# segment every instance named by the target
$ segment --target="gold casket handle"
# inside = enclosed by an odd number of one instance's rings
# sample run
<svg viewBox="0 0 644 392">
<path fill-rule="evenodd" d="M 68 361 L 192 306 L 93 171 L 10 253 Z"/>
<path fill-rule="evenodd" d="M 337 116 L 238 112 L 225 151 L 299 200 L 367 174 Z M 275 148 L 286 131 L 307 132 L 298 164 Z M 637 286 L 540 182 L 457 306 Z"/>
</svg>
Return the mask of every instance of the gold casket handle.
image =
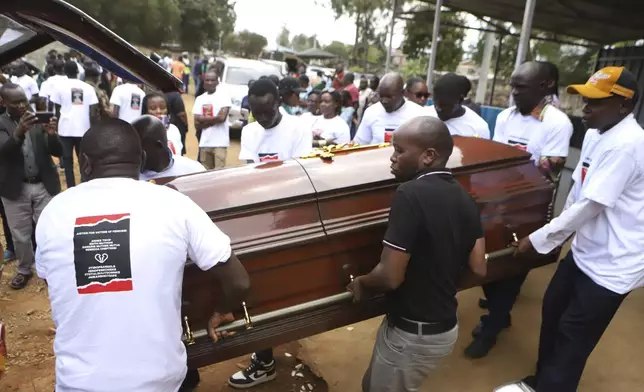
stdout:
<svg viewBox="0 0 644 392">
<path fill-rule="evenodd" d="M 514 243 L 518 243 L 519 241 L 517 234 L 513 231 L 511 234 L 514 241 L 510 243 L 508 247 L 504 249 L 490 253 L 485 253 L 485 258 L 486 264 L 489 260 L 490 259 L 503 257 L 514 254 L 515 250 L 515 248 L 511 245 Z"/>
</svg>

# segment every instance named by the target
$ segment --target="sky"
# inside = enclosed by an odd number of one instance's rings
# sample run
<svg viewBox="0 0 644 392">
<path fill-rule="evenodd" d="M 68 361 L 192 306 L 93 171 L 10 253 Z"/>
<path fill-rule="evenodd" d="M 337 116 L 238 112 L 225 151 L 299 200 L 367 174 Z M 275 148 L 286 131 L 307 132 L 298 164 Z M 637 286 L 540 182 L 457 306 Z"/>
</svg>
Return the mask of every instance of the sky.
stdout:
<svg viewBox="0 0 644 392">
<path fill-rule="evenodd" d="M 323 45 L 327 45 L 333 41 L 338 41 L 353 45 L 355 38 L 355 24 L 353 19 L 345 16 L 335 20 L 335 14 L 330 6 L 330 0 L 237 0 L 235 7 L 237 17 L 235 31 L 248 30 L 265 36 L 270 46 L 274 45 L 284 25 L 290 32 L 292 37 L 298 34 L 304 34 L 308 36 L 317 35 L 319 42 Z M 394 29 L 393 48 L 399 48 L 404 38 L 404 21 L 398 20 Z M 478 33 L 468 34 L 465 45 L 466 48 L 478 39 Z M 381 28 L 387 28 L 389 21 L 384 19 Z"/>
</svg>

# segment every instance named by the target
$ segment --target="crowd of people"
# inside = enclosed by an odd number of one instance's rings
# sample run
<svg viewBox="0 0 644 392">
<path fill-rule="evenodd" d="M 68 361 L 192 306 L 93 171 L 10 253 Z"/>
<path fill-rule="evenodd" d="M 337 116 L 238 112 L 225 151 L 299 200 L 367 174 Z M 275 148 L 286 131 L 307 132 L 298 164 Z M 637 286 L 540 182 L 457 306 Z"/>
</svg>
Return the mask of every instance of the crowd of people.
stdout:
<svg viewBox="0 0 644 392">
<path fill-rule="evenodd" d="M 228 117 L 232 101 L 220 87 L 217 69 L 199 67 L 199 89 L 192 112 L 199 146 L 199 161 L 184 157 L 188 124 L 181 94 L 146 91 L 129 79 L 119 84 L 95 63 L 74 56 L 51 53 L 47 67 L 48 78 L 39 85 L 25 73 L 23 62 L 12 63 L 0 92 L 4 112 L 0 117 L 0 187 L 8 255 L 19 258 L 18 272 L 11 281 L 13 289 L 23 289 L 35 273 L 47 282 L 56 330 L 56 390 L 149 391 L 191 391 L 200 383 L 198 369 L 187 369 L 180 322 L 182 273 L 187 254 L 200 268 L 213 274 L 222 285 L 222 298 L 207 327 L 214 341 L 227 337 L 215 328 L 234 319 L 231 312 L 249 293 L 249 276 L 231 249 L 230 240 L 192 200 L 169 188 L 155 185 L 148 181 L 225 167 L 230 143 Z M 311 86 L 308 78 L 266 76 L 251 82 L 243 104 L 249 112 L 241 136 L 239 160 L 254 163 L 293 159 L 330 144 L 392 144 L 391 171 L 401 183 L 393 200 L 379 264 L 368 274 L 356 277 L 347 288 L 358 302 L 380 292 L 388 296 L 388 312 L 377 334 L 373 355 L 361 383 L 364 392 L 416 391 L 431 371 L 452 351 L 459 332 L 455 282 L 464 267 L 481 276 L 486 276 L 485 236 L 476 204 L 454 178 L 447 165 L 458 137 L 491 138 L 478 106 L 467 99 L 471 85 L 464 77 L 451 73 L 441 76 L 433 87 L 433 105 L 427 105 L 430 93 L 424 81 L 394 73 L 355 83 L 355 76 L 339 66 L 331 80 Z M 608 67 L 593 75 L 585 85 L 570 86 L 567 91 L 585 97 L 584 120 L 589 127 L 564 212 L 545 226 L 514 244 L 517 254 L 550 252 L 576 233 L 571 250 L 561 263 L 545 293 L 536 373 L 521 382 L 538 392 L 576 392 L 586 362 L 626 295 L 644 284 L 643 250 L 644 132 L 632 115 L 640 92 L 634 76 L 624 68 Z M 557 108 L 558 71 L 548 62 L 526 62 L 517 68 L 510 81 L 515 105 L 499 114 L 492 140 L 527 151 L 545 177 L 556 184 L 568 155 L 573 128 L 568 116 Z M 511 326 L 511 311 L 527 274 L 486 284 L 480 306 L 489 310 L 474 330 L 465 354 L 473 359 L 487 356 L 503 330 Z M 234 388 L 250 388 L 276 378 L 276 364 L 271 347 L 252 353 L 248 367 L 233 374 L 228 381 Z M 68 189 L 62 193 L 53 157 L 60 157 Z M 39 117 L 30 106 L 52 108 L 53 116 Z M 78 161 L 81 183 L 76 186 L 74 150 Z M 184 75 L 185 67 L 168 65 Z"/>
</svg>

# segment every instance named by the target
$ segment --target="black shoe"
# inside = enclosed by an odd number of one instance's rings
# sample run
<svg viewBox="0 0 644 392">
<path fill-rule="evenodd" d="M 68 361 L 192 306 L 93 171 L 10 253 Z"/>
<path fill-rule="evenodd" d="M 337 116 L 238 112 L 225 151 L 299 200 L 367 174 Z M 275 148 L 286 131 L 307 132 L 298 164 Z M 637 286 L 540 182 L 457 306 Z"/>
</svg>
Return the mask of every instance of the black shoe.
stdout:
<svg viewBox="0 0 644 392">
<path fill-rule="evenodd" d="M 181 386 L 178 392 L 191 392 L 196 389 L 200 382 L 200 377 L 198 369 L 188 369 L 187 373 Z"/>
<path fill-rule="evenodd" d="M 495 346 L 496 342 L 496 338 L 476 338 L 465 350 L 465 355 L 470 358 L 475 359 L 479 359 L 484 357 L 488 355 L 489 351 Z"/>
<path fill-rule="evenodd" d="M 486 321 L 489 317 L 489 315 L 482 315 L 479 322 L 473 330 L 472 333 L 472 337 L 475 339 L 479 338 L 481 335 L 485 326 Z M 511 325 L 511 318 L 508 318 L 507 322 L 504 324 L 502 328 L 505 329 L 509 328 Z"/>
<path fill-rule="evenodd" d="M 228 383 L 231 387 L 241 389 L 247 389 L 272 380 L 276 378 L 275 360 L 273 360 L 269 363 L 263 363 L 253 354 L 251 358 L 251 363 L 247 368 L 236 373 L 229 378 Z"/>
<path fill-rule="evenodd" d="M 479 308 L 484 309 L 488 309 L 488 300 L 483 298 L 480 298 L 478 304 Z"/>
</svg>

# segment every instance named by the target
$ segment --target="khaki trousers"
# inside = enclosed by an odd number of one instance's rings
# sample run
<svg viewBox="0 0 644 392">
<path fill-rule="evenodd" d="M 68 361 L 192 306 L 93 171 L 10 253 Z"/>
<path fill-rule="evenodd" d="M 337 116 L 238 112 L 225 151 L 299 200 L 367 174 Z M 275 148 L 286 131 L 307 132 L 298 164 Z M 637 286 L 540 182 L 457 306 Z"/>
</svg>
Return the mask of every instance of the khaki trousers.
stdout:
<svg viewBox="0 0 644 392">
<path fill-rule="evenodd" d="M 207 170 L 222 168 L 226 166 L 227 148 L 225 147 L 199 147 L 199 159 L 202 164 Z"/>
</svg>

